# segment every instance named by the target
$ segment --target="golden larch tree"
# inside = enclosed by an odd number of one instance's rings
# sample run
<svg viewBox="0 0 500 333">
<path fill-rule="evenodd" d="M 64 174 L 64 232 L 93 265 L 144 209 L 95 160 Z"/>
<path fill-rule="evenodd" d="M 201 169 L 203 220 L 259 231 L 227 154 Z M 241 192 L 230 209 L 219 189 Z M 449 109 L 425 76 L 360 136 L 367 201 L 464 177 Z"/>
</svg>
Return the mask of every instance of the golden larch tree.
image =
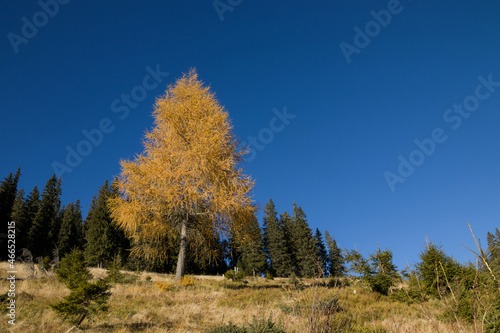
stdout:
<svg viewBox="0 0 500 333">
<path fill-rule="evenodd" d="M 133 250 L 144 256 L 152 258 L 161 258 L 169 244 L 164 244 L 166 239 L 174 240 L 180 237 L 180 245 L 176 271 L 176 280 L 184 275 L 189 242 L 204 237 L 208 239 L 215 233 L 238 235 L 244 224 L 248 223 L 254 218 L 255 208 L 251 198 L 253 182 L 239 167 L 245 153 L 237 144 L 228 115 L 210 90 L 199 80 L 194 69 L 167 88 L 166 94 L 156 100 L 154 111 L 154 127 L 146 133 L 143 141 L 144 151 L 133 160 L 122 160 L 118 185 L 121 195 L 109 201 L 113 218 L 133 241 L 135 245 Z"/>
</svg>

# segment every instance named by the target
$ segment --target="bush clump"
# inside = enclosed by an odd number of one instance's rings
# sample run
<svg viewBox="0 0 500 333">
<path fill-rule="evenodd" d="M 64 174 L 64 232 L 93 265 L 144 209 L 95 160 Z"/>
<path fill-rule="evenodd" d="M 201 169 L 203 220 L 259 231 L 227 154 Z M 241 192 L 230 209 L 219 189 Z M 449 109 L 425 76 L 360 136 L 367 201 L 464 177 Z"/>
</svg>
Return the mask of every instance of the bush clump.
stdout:
<svg viewBox="0 0 500 333">
<path fill-rule="evenodd" d="M 158 281 L 154 283 L 157 287 L 159 289 L 164 292 L 172 290 L 174 288 L 175 284 L 170 282 L 162 282 Z"/>
<path fill-rule="evenodd" d="M 228 270 L 224 275 L 225 278 L 229 280 L 229 279 L 235 282 L 241 282 L 245 280 L 246 276 L 245 272 L 244 271 L 240 271 L 237 273 L 232 269 L 230 270 Z"/>
<path fill-rule="evenodd" d="M 183 276 L 180 282 L 180 283 L 182 286 L 187 287 L 192 286 L 194 285 L 196 280 L 192 277 L 188 276 Z"/>
</svg>

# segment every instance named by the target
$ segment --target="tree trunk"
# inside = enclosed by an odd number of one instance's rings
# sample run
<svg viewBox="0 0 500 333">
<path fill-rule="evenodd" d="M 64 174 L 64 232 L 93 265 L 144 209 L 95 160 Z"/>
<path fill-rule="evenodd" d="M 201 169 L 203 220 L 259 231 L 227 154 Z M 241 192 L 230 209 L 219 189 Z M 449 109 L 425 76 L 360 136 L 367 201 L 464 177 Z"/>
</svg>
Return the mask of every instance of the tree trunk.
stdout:
<svg viewBox="0 0 500 333">
<path fill-rule="evenodd" d="M 184 276 L 185 272 L 186 259 L 187 251 L 188 240 L 187 231 L 187 226 L 188 222 L 187 219 L 186 219 L 181 222 L 180 241 L 180 248 L 177 265 L 176 272 L 175 281 L 177 281 Z"/>
<path fill-rule="evenodd" d="M 86 311 L 79 320 L 76 324 L 75 326 L 78 327 L 83 321 L 87 315 L 88 312 Z"/>
</svg>

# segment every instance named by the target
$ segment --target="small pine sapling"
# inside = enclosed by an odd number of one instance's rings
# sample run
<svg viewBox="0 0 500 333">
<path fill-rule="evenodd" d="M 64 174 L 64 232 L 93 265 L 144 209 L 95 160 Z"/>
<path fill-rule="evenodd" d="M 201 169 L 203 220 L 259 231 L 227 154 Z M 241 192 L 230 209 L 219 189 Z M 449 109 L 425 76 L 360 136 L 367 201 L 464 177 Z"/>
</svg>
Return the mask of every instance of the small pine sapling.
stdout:
<svg viewBox="0 0 500 333">
<path fill-rule="evenodd" d="M 111 286 L 108 278 L 100 279 L 95 282 L 90 282 L 92 275 L 89 270 L 85 265 L 84 256 L 82 250 L 74 250 L 61 261 L 60 268 L 56 270 L 57 279 L 62 283 L 70 290 L 70 294 L 62 299 L 63 301 L 50 305 L 52 309 L 69 322 L 78 326 L 82 323 L 85 318 L 94 315 L 99 312 L 108 310 L 108 301 L 111 294 L 109 290 Z"/>
</svg>

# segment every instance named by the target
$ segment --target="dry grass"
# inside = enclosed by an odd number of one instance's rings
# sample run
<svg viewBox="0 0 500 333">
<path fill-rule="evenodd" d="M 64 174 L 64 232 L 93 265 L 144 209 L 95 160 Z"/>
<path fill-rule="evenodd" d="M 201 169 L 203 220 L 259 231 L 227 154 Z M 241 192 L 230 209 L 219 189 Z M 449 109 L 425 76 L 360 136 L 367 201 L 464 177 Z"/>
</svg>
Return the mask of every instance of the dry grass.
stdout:
<svg viewBox="0 0 500 333">
<path fill-rule="evenodd" d="M 173 283 L 174 276 L 165 274 L 124 272 L 129 282 L 113 286 L 109 312 L 101 315 L 92 322 L 84 321 L 81 329 L 90 332 L 204 332 L 208 327 L 230 322 L 237 324 L 251 322 L 254 317 L 267 319 L 271 316 L 275 322 L 281 322 L 288 332 L 323 332 L 322 328 L 329 326 L 333 331 L 354 332 L 457 332 L 454 321 L 445 321 L 443 314 L 445 309 L 440 300 L 426 302 L 424 310 L 416 304 L 407 305 L 376 294 L 357 286 L 342 288 L 327 288 L 323 286 L 312 286 L 313 280 L 304 280 L 304 288 L 281 287 L 287 283 L 287 279 L 266 280 L 262 278 L 249 278 L 246 284 L 223 281 L 223 277 L 193 276 L 185 283 Z M 60 300 L 68 291 L 53 276 L 17 281 L 16 326 L 8 325 L 5 310 L 1 309 L 0 332 L 66 332 L 71 326 L 60 319 L 47 305 Z M 342 311 L 330 311 L 322 305 L 327 303 L 336 298 Z M 3 278 L 0 282 L 0 295 L 8 291 L 8 282 Z M 0 263 L 0 276 L 5 277 L 7 268 L 6 263 Z M 106 270 L 92 269 L 94 277 L 104 276 Z M 20 265 L 18 265 L 18 278 L 24 278 Z M 471 327 L 463 323 L 464 332 L 472 331 Z M 171 285 L 162 290 L 161 285 Z"/>
</svg>

